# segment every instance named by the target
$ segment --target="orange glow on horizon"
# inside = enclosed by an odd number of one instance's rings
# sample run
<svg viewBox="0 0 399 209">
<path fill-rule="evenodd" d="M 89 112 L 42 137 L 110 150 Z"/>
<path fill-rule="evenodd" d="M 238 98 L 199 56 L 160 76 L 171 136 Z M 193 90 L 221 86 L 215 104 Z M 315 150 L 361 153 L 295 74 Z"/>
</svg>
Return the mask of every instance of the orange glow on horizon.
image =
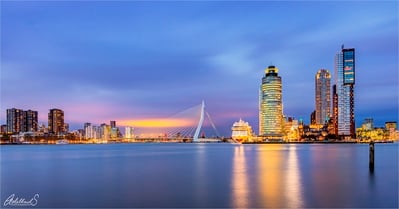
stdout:
<svg viewBox="0 0 399 209">
<path fill-rule="evenodd" d="M 186 127 L 193 126 L 195 121 L 191 121 L 186 119 L 139 119 L 137 120 L 121 120 L 118 123 L 124 126 L 140 127 L 145 128 L 161 128 L 180 127 Z"/>
</svg>

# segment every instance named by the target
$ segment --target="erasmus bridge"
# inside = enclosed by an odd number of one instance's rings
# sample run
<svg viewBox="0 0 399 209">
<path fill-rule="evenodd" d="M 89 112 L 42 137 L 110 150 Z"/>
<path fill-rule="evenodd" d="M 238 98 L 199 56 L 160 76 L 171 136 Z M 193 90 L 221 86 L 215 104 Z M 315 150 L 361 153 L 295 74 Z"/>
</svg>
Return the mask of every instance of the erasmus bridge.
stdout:
<svg viewBox="0 0 399 209">
<path fill-rule="evenodd" d="M 145 124 L 140 124 L 140 122 L 136 122 L 135 129 L 135 135 L 140 139 L 153 139 L 155 138 L 169 140 L 178 140 L 198 142 L 208 142 L 219 141 L 220 135 L 215 125 L 206 109 L 204 100 L 202 103 L 186 109 L 175 114 L 167 118 L 160 119 L 154 120 Z"/>
</svg>

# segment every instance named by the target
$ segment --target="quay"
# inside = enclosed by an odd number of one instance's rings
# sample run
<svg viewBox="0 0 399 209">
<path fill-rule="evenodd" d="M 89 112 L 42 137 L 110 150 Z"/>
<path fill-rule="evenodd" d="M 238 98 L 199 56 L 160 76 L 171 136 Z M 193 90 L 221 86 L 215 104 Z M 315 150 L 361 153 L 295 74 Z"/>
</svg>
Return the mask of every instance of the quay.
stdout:
<svg viewBox="0 0 399 209">
<path fill-rule="evenodd" d="M 62 144 L 104 144 L 127 143 L 222 143 L 245 144 L 369 144 L 369 141 L 307 141 L 266 141 L 244 142 L 237 142 L 231 139 L 207 138 L 201 138 L 197 141 L 190 139 L 171 139 L 149 138 L 141 138 L 139 139 L 132 139 L 128 140 L 124 139 L 102 140 L 64 140 L 65 143 L 56 143 L 60 140 L 36 140 L 19 142 L 11 141 L 1 141 L 0 145 L 39 145 Z M 396 143 L 392 140 L 387 140 L 385 141 L 373 141 L 373 143 Z"/>
</svg>

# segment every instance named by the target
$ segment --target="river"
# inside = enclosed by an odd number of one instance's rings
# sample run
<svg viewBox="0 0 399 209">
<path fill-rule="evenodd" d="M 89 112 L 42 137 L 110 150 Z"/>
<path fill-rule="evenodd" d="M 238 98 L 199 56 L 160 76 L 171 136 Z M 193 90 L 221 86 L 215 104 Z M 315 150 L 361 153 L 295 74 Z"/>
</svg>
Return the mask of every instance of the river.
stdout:
<svg viewBox="0 0 399 209">
<path fill-rule="evenodd" d="M 199 144 L 187 143 L 139 143 L 133 144 L 63 145 L 0 145 L 1 201 L 2 207 L 13 207 L 8 200 L 12 194 L 14 198 L 32 200 L 27 207 L 46 208 L 98 208 L 102 207 L 111 208 L 193 208 L 319 208 L 323 207 L 336 208 L 398 208 L 398 144 L 375 144 L 375 168 L 373 173 L 369 169 L 369 148 L 367 144 L 250 144 L 246 145 L 219 143 Z"/>
</svg>

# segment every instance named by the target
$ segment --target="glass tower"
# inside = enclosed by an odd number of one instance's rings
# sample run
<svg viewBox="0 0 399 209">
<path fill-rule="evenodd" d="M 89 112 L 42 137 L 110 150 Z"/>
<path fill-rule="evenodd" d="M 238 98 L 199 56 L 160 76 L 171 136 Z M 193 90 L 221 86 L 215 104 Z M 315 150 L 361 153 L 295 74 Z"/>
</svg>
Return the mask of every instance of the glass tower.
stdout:
<svg viewBox="0 0 399 209">
<path fill-rule="evenodd" d="M 329 121 L 330 115 L 330 107 L 331 101 L 330 84 L 331 76 L 328 70 L 324 69 L 320 69 L 316 74 L 315 79 L 315 105 L 316 109 L 315 116 L 315 123 L 320 125 L 324 125 L 325 124 Z"/>
<path fill-rule="evenodd" d="M 262 83 L 260 87 L 259 104 L 259 135 L 268 137 L 273 138 L 281 138 L 282 134 L 282 121 L 283 117 L 282 110 L 282 81 L 280 76 L 278 76 L 278 69 L 274 66 L 270 66 L 265 70 L 265 74 L 262 79 Z"/>
<path fill-rule="evenodd" d="M 335 59 L 335 76 L 336 90 L 338 98 L 337 106 L 338 110 L 337 121 L 338 134 L 339 136 L 355 138 L 355 129 L 354 106 L 354 95 L 355 73 L 355 48 L 346 49 L 342 46 L 341 51 L 336 54 Z"/>
</svg>

